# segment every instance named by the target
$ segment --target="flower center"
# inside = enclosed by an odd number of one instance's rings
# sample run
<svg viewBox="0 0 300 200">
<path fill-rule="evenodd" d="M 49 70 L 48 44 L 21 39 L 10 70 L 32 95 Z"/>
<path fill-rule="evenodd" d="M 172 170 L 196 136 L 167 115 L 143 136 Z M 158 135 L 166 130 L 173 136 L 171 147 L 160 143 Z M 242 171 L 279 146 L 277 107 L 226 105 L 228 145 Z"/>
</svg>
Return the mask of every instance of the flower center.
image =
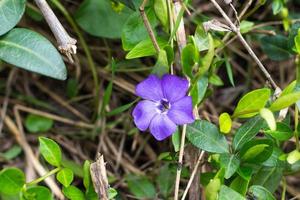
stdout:
<svg viewBox="0 0 300 200">
<path fill-rule="evenodd" d="M 163 113 L 169 110 L 171 106 L 169 102 L 167 100 L 163 99 L 159 102 L 158 109 Z"/>
</svg>

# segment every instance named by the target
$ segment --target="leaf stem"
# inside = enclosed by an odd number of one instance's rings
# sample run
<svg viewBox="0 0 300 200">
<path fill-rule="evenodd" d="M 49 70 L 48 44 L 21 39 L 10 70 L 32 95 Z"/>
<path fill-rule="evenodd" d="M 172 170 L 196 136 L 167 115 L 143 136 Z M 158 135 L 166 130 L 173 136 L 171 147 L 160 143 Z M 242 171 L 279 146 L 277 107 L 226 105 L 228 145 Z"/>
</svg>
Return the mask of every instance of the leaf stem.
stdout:
<svg viewBox="0 0 300 200">
<path fill-rule="evenodd" d="M 30 186 L 35 185 L 39 183 L 47 178 L 52 175 L 57 173 L 57 172 L 61 170 L 61 167 L 58 167 L 50 171 L 44 175 L 28 183 L 26 183 L 26 186 Z"/>
</svg>

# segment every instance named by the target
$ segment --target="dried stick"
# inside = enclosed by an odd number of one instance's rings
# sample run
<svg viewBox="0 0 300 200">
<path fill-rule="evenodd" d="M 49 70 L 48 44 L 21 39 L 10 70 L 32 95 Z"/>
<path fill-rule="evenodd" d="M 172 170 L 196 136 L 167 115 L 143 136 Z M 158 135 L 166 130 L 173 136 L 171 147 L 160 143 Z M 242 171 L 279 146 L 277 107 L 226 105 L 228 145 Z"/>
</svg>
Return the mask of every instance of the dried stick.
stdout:
<svg viewBox="0 0 300 200">
<path fill-rule="evenodd" d="M 74 38 L 70 37 L 56 16 L 46 1 L 47 0 L 35 0 L 35 2 L 41 11 L 50 28 L 54 35 L 57 41 L 58 45 L 58 49 L 67 56 L 70 61 L 73 62 L 73 60 L 71 54 L 76 54 L 76 49 L 77 49 L 76 45 L 77 41 Z"/>
<path fill-rule="evenodd" d="M 271 76 L 259 59 L 253 51 L 240 32 L 239 28 L 237 27 L 236 26 L 231 20 L 220 6 L 215 0 L 210 0 L 218 10 L 230 26 L 233 32 L 234 32 L 238 35 L 237 36 L 250 55 L 255 61 L 268 80 L 274 88 L 278 90 L 279 88 L 272 78 Z"/>
<path fill-rule="evenodd" d="M 98 195 L 98 199 L 101 200 L 109 200 L 108 196 L 108 192 L 109 186 L 107 176 L 104 159 L 103 156 L 98 153 L 96 161 L 90 165 L 90 170 L 92 181 L 94 185 L 95 190 Z"/>
<path fill-rule="evenodd" d="M 182 200 L 184 200 L 188 192 L 189 188 L 190 188 L 192 183 L 197 171 L 198 171 L 198 168 L 201 162 L 202 157 L 203 157 L 205 152 L 203 151 L 202 150 L 199 156 L 196 164 L 192 172 L 191 176 L 189 180 L 186 188 L 181 199 Z"/>
<path fill-rule="evenodd" d="M 144 0 L 140 7 L 139 6 L 139 10 L 143 20 L 143 22 L 146 28 L 152 42 L 157 53 L 159 53 L 160 49 L 160 48 L 157 41 L 153 31 L 150 23 L 144 9 L 146 4 L 147 4 L 148 0 Z"/>
</svg>

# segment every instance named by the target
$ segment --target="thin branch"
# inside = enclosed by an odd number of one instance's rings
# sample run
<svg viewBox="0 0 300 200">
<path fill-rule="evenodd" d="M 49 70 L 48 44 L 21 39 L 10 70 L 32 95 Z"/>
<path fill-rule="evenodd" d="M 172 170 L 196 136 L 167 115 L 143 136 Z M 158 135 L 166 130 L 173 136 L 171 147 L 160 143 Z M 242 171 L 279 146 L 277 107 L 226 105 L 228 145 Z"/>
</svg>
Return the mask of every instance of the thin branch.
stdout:
<svg viewBox="0 0 300 200">
<path fill-rule="evenodd" d="M 152 42 L 157 53 L 159 53 L 160 49 L 160 48 L 157 41 L 153 31 L 150 23 L 144 9 L 145 9 L 146 3 L 147 5 L 148 0 L 144 0 L 140 7 L 139 6 L 139 10 L 143 20 L 143 22 L 146 28 Z"/>
<path fill-rule="evenodd" d="M 237 36 L 250 55 L 255 61 L 258 65 L 261 70 L 264 74 L 265 76 L 271 84 L 275 89 L 279 88 L 272 78 L 271 76 L 259 59 L 253 51 L 240 32 L 239 28 L 235 26 L 235 25 L 231 20 L 220 6 L 215 0 L 210 0 L 222 15 L 223 17 L 227 22 L 230 26 L 233 32 L 234 32 L 238 35 Z"/>
<path fill-rule="evenodd" d="M 203 157 L 205 152 L 203 151 L 202 150 L 199 156 L 196 164 L 192 172 L 191 176 L 189 180 L 186 188 L 181 199 L 182 200 L 184 200 L 188 192 L 189 188 L 190 188 L 192 183 L 197 171 L 198 171 L 198 168 L 201 162 L 202 158 Z"/>
<path fill-rule="evenodd" d="M 35 0 L 35 2 L 41 11 L 44 17 L 55 37 L 58 43 L 58 49 L 67 56 L 70 61 L 73 62 L 73 60 L 71 54 L 76 54 L 76 50 L 77 48 L 76 46 L 77 40 L 69 36 L 65 29 L 60 22 L 46 1 L 47 0 Z"/>
</svg>

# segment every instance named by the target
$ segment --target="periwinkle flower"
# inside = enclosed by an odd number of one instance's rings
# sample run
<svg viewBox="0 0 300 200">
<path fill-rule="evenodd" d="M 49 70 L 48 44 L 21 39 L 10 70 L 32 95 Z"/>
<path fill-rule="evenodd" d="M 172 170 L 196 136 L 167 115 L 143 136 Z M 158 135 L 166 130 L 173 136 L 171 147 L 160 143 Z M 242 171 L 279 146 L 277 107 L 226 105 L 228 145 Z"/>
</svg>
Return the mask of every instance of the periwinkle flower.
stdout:
<svg viewBox="0 0 300 200">
<path fill-rule="evenodd" d="M 187 95 L 189 85 L 187 80 L 174 75 L 165 74 L 161 79 L 155 75 L 151 75 L 146 79 L 140 83 L 136 87 L 136 94 L 140 97 L 144 99 L 138 103 L 134 109 L 132 114 L 134 119 L 134 122 L 138 129 L 142 131 L 146 131 L 149 127 L 150 132 L 156 139 L 160 141 L 168 137 L 174 133 L 177 129 L 177 125 L 181 125 L 191 123 L 194 121 L 192 101 L 191 97 Z"/>
</svg>

